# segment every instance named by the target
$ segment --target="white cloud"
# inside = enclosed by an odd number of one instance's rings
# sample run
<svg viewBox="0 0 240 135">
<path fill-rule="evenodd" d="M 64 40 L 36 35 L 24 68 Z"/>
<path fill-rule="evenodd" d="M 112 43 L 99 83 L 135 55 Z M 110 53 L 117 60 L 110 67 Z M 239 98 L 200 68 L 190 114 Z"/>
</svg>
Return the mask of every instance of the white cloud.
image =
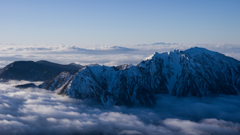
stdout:
<svg viewBox="0 0 240 135">
<path fill-rule="evenodd" d="M 209 49 L 213 51 L 217 51 L 224 54 L 228 56 L 234 57 L 236 59 L 240 60 L 240 45 L 226 44 L 186 44 L 170 43 L 158 42 L 160 43 L 146 44 L 126 46 L 102 46 L 94 45 L 90 46 L 76 45 L 71 45 L 41 44 L 35 45 L 37 44 L 25 44 L 27 45 L 19 44 L 0 44 L 0 67 L 3 67 L 10 63 L 14 61 L 21 60 L 31 60 L 35 61 L 42 60 L 46 60 L 58 63 L 64 64 L 68 64 L 74 62 L 84 65 L 96 63 L 103 65 L 112 66 L 124 64 L 136 64 L 148 56 L 155 52 L 159 52 L 160 53 L 168 51 L 172 51 L 175 49 L 179 49 L 184 50 L 193 47 L 197 46 L 202 47 Z"/>
<path fill-rule="evenodd" d="M 213 119 L 205 119 L 197 123 L 192 121 L 187 120 L 171 119 L 167 119 L 163 121 L 164 124 L 171 129 L 176 131 L 181 134 L 202 135 L 209 134 L 225 135 L 228 134 L 236 134 L 240 132 L 240 124 L 236 123 L 235 125 L 234 123 L 221 120 Z M 214 123 L 210 122 L 213 121 L 214 121 Z"/>
<path fill-rule="evenodd" d="M 26 83 L 26 82 L 11 81 L 4 83 L 0 83 L 0 132 L 3 134 L 73 134 L 77 133 L 88 134 L 119 134 L 123 135 L 128 134 L 148 134 L 152 135 L 163 134 L 168 134 L 172 135 L 177 134 L 221 134 L 240 134 L 240 100 L 239 96 L 223 96 L 212 98 L 180 98 L 167 95 L 159 95 L 157 102 L 157 106 L 154 108 L 129 108 L 122 106 L 117 106 L 107 107 L 90 100 L 78 100 L 69 98 L 65 96 L 58 95 L 50 91 L 35 88 L 33 89 L 19 89 L 12 87 L 17 84 Z"/>
</svg>

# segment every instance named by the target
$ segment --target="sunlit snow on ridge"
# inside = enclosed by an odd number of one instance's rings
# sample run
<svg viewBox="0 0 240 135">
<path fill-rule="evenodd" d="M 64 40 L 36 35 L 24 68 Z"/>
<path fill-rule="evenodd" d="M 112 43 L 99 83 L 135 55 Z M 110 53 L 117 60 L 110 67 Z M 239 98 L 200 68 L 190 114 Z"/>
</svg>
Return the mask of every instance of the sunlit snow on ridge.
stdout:
<svg viewBox="0 0 240 135">
<path fill-rule="evenodd" d="M 107 107 L 91 101 L 85 101 L 68 98 L 67 96 L 58 95 L 50 91 L 35 88 L 22 90 L 12 87 L 17 84 L 26 83 L 26 81 L 22 82 L 12 81 L 0 83 L 0 134 L 7 134 L 72 134 L 76 133 L 91 134 L 98 134 L 103 133 L 108 134 L 148 134 L 152 135 L 157 134 L 221 134 L 240 134 L 240 96 L 222 96 L 214 98 L 195 98 L 191 97 L 187 98 L 180 98 L 167 95 L 159 95 L 157 102 L 157 106 L 154 108 L 128 108 L 121 106 L 115 106 Z"/>
</svg>

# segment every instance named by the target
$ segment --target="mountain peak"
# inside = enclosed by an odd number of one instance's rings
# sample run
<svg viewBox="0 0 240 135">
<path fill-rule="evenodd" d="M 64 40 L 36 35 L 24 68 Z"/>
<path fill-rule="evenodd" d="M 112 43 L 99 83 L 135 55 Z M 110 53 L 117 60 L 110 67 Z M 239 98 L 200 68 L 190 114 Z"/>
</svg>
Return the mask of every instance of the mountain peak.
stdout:
<svg viewBox="0 0 240 135">
<path fill-rule="evenodd" d="M 45 60 L 40 60 L 36 62 L 39 63 L 53 63 Z"/>
<path fill-rule="evenodd" d="M 173 50 L 175 51 L 166 52 L 159 54 L 161 53 L 156 52 L 151 55 L 148 57 L 143 60 L 149 60 L 153 59 L 157 57 L 166 58 L 171 55 L 176 55 L 181 54 L 182 51 L 178 49 Z"/>
<path fill-rule="evenodd" d="M 198 47 L 193 47 L 184 51 L 179 50 L 181 49 L 176 49 L 173 51 L 172 51 L 161 53 L 156 52 L 144 59 L 145 60 L 150 60 L 157 57 L 165 58 L 169 56 L 174 55 L 187 54 L 191 56 L 196 55 L 200 55 L 205 53 L 206 54 L 214 56 L 214 55 L 219 54 L 220 54 L 220 53 L 209 50 L 204 48 Z"/>
<path fill-rule="evenodd" d="M 68 64 L 71 65 L 81 68 L 83 67 L 83 66 L 79 64 L 77 64 L 73 62 L 73 63 Z"/>
<path fill-rule="evenodd" d="M 184 53 L 198 54 L 201 53 L 207 53 L 212 55 L 217 53 L 218 52 L 211 51 L 207 49 L 199 47 L 192 47 L 192 48 L 185 50 Z"/>
<path fill-rule="evenodd" d="M 158 57 L 160 54 L 157 52 L 154 53 L 143 60 L 150 60 L 154 58 L 154 57 Z"/>
</svg>

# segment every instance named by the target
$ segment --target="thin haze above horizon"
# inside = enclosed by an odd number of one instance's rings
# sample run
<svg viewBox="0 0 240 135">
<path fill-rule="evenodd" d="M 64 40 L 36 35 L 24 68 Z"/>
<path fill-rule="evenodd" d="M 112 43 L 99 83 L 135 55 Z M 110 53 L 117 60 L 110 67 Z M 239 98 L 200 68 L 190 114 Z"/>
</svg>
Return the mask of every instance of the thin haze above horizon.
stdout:
<svg viewBox="0 0 240 135">
<path fill-rule="evenodd" d="M 139 0 L 123 0 L 119 1 L 113 0 L 71 0 L 67 1 L 63 0 L 44 0 L 40 1 L 22 0 L 0 0 L 0 30 L 0 43 L 29 44 L 59 44 L 96 45 L 120 45 L 124 46 L 131 45 L 156 43 L 156 42 L 179 43 L 199 43 L 216 44 L 220 43 L 231 44 L 240 44 L 240 0 L 235 0 L 228 1 L 226 0 L 185 0 L 181 1 L 175 0 L 153 0 L 149 1 Z"/>
</svg>

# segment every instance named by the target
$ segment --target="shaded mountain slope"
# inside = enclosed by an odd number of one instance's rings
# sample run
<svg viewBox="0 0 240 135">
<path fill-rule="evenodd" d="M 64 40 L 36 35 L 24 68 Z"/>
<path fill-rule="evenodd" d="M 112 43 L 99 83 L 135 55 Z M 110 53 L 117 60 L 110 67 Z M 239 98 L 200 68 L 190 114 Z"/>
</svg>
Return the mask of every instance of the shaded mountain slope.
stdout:
<svg viewBox="0 0 240 135">
<path fill-rule="evenodd" d="M 73 73 L 77 72 L 79 69 L 79 67 L 72 65 L 64 65 L 53 63 L 46 61 L 40 61 L 36 62 L 32 61 L 17 61 L 10 64 L 3 68 L 0 72 L 0 78 L 7 80 L 20 80 L 39 81 L 45 81 L 54 77 L 60 73 L 64 71 L 67 71 Z"/>
</svg>

